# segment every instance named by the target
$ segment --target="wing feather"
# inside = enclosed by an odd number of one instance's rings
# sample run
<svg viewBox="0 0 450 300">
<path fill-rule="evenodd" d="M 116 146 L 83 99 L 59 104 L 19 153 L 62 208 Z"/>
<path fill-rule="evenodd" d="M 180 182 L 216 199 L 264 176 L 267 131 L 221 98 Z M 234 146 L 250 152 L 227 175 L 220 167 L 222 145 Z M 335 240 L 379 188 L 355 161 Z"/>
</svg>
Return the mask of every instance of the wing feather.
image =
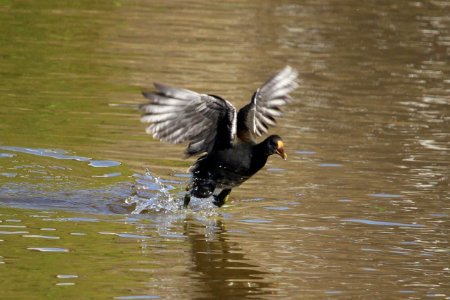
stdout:
<svg viewBox="0 0 450 300">
<path fill-rule="evenodd" d="M 174 143 L 190 142 L 185 152 L 187 156 L 191 156 L 205 152 L 210 152 L 215 149 L 230 147 L 234 140 L 236 132 L 236 111 L 233 105 L 227 101 L 219 97 L 211 95 L 201 94 L 186 89 L 171 87 L 166 85 L 155 83 L 156 92 L 144 92 L 143 95 L 151 101 L 139 107 L 143 112 L 141 122 L 151 124 L 146 128 L 146 132 L 163 141 Z"/>
<path fill-rule="evenodd" d="M 243 107 L 239 112 L 237 118 L 237 134 L 240 139 L 246 141 L 255 141 L 256 137 L 267 133 L 268 129 L 276 124 L 275 119 L 282 116 L 281 107 L 287 104 L 291 101 L 290 93 L 298 86 L 297 82 L 298 72 L 290 66 L 287 66 L 278 73 L 265 82 L 254 94 L 250 103 Z"/>
</svg>

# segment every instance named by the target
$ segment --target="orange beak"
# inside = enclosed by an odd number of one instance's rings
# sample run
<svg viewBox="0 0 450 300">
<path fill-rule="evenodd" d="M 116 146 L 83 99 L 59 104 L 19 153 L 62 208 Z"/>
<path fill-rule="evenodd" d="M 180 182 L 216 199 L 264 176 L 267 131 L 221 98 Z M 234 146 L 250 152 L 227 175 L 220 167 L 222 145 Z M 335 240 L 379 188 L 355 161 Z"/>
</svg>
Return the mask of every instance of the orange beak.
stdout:
<svg viewBox="0 0 450 300">
<path fill-rule="evenodd" d="M 277 149 L 275 153 L 277 154 L 285 160 L 287 159 L 287 155 L 284 150 L 284 145 L 282 141 L 280 141 L 282 140 L 278 141 L 277 145 Z"/>
</svg>

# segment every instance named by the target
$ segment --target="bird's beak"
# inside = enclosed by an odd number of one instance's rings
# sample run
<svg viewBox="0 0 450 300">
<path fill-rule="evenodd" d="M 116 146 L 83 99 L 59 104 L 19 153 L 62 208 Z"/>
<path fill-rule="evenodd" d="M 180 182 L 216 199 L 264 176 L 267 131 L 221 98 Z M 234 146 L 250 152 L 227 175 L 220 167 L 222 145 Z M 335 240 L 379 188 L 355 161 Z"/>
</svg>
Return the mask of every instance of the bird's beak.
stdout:
<svg viewBox="0 0 450 300">
<path fill-rule="evenodd" d="M 282 141 L 278 141 L 277 145 L 277 149 L 275 153 L 277 154 L 285 160 L 287 159 L 287 155 L 284 150 L 284 145 Z"/>
</svg>

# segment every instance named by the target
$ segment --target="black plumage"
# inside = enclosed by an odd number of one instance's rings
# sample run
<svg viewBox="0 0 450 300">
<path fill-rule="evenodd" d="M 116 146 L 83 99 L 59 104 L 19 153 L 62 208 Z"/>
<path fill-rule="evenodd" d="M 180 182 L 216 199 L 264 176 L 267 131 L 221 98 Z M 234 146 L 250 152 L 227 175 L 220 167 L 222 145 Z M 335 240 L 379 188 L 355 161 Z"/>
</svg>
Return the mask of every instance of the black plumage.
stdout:
<svg viewBox="0 0 450 300">
<path fill-rule="evenodd" d="M 279 136 L 275 135 L 270 136 L 260 143 L 256 143 L 256 138 L 267 132 L 269 127 L 275 125 L 275 118 L 282 116 L 280 107 L 291 101 L 289 93 L 297 87 L 296 79 L 298 74 L 296 70 L 287 66 L 266 82 L 254 93 L 251 101 L 237 112 L 232 104 L 219 96 L 197 93 L 189 90 L 171 87 L 155 83 L 156 92 L 142 93 L 146 98 L 151 99 L 149 103 L 141 105 L 141 109 L 144 113 L 140 120 L 145 123 L 151 123 L 146 131 L 158 139 L 173 143 L 189 142 L 188 147 L 185 151 L 186 157 L 203 154 L 190 169 L 192 176 L 185 199 L 185 206 L 189 203 L 191 195 L 200 198 L 214 197 L 214 203 L 219 207 L 223 205 L 232 188 L 239 186 L 263 167 L 270 155 L 277 154 L 286 159 L 283 142 Z"/>
</svg>

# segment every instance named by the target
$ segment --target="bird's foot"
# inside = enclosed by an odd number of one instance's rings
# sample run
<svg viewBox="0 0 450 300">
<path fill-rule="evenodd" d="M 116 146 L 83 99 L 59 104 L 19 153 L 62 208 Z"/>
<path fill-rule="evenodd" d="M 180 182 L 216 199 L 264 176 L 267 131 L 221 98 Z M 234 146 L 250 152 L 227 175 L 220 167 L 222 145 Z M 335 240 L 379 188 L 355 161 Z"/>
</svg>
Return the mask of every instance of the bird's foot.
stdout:
<svg viewBox="0 0 450 300">
<path fill-rule="evenodd" d="M 228 199 L 229 197 L 230 192 L 231 194 L 231 189 L 224 189 L 216 196 L 214 196 L 213 204 L 219 207 L 223 206 Z"/>
</svg>

